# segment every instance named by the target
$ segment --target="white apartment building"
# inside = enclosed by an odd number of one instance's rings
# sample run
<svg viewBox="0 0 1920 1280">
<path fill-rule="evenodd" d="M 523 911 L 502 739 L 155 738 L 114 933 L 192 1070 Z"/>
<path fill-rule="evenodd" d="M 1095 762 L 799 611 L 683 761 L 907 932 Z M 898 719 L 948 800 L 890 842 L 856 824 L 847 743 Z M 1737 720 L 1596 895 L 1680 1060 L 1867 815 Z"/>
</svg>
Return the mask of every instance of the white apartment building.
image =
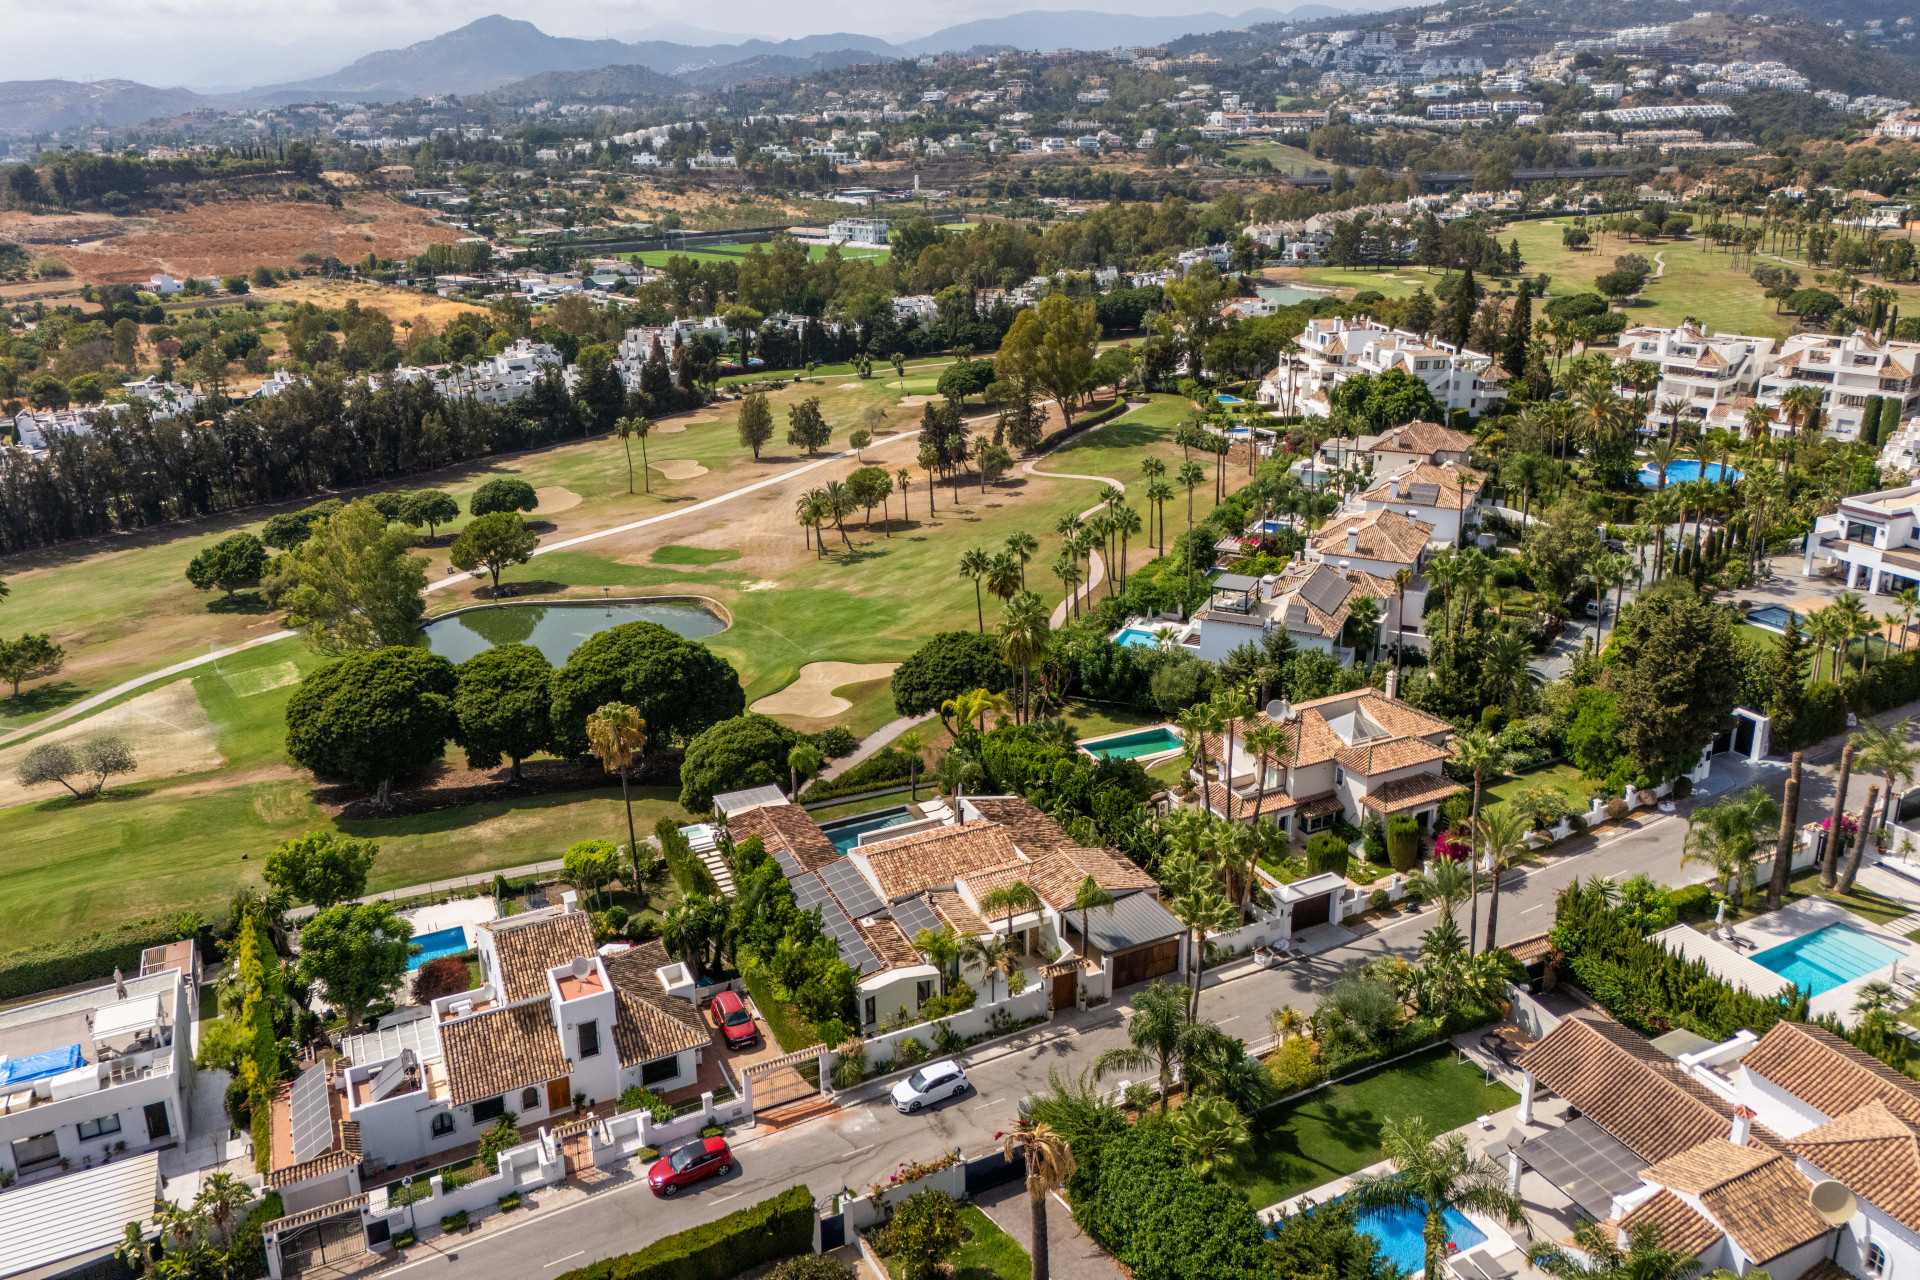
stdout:
<svg viewBox="0 0 1920 1280">
<path fill-rule="evenodd" d="M 100 986 L 15 1007 L 0 1014 L 0 1170 L 20 1186 L 185 1142 L 189 1117 L 184 1100 L 191 1096 L 193 1063 L 190 1030 L 196 1018 L 199 967 L 193 942 L 183 941 L 144 952 L 139 973 Z"/>
<path fill-rule="evenodd" d="M 1778 419 L 1780 400 L 1790 388 L 1811 384 L 1822 393 L 1822 426 L 1826 434 L 1850 441 L 1858 435 L 1864 406 L 1870 396 L 1902 399 L 1902 422 L 1920 410 L 1920 342 L 1880 342 L 1860 331 L 1850 335 L 1796 334 L 1785 340 L 1779 357 L 1759 381 L 1756 399 Z"/>
<path fill-rule="evenodd" d="M 1848 589 L 1891 594 L 1909 587 L 1920 586 L 1920 484 L 1843 497 L 1835 513 L 1820 516 L 1807 536 L 1802 575 L 1844 566 Z"/>
<path fill-rule="evenodd" d="M 1333 317 L 1310 320 L 1299 339 L 1301 350 L 1290 369 L 1284 362 L 1262 382 L 1257 399 L 1287 411 L 1328 418 L 1331 412 L 1328 393 L 1341 382 L 1358 374 L 1377 375 L 1397 368 L 1425 382 L 1438 404 L 1446 411 L 1465 410 L 1476 417 L 1507 396 L 1494 379 L 1491 357 L 1369 321 Z"/>
<path fill-rule="evenodd" d="M 1680 414 L 1703 424 L 1726 426 L 1728 430 L 1742 431 L 1741 423 L 1722 421 L 1739 400 L 1741 410 L 1751 404 L 1761 377 L 1773 368 L 1775 339 L 1720 333 L 1709 336 L 1696 324 L 1684 324 L 1678 328 L 1638 327 L 1624 332 L 1614 354 L 1616 364 L 1643 362 L 1659 365 L 1660 379 L 1650 395 L 1652 406 L 1643 425 L 1650 431 L 1663 431 L 1673 419 L 1659 407 L 1673 399 L 1686 402 Z"/>
<path fill-rule="evenodd" d="M 833 242 L 872 245 L 884 247 L 889 243 L 889 224 L 881 219 L 845 218 L 834 222 L 827 228 L 827 238 Z"/>
</svg>

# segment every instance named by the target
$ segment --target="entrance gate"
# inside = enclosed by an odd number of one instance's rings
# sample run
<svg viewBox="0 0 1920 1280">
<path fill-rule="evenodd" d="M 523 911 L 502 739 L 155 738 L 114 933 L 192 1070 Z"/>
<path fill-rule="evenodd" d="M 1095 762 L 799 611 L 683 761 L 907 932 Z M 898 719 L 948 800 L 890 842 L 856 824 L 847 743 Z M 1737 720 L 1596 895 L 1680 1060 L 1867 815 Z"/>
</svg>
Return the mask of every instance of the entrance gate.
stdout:
<svg viewBox="0 0 1920 1280">
<path fill-rule="evenodd" d="M 357 1257 L 368 1252 L 368 1242 L 360 1213 L 370 1199 L 365 1193 L 351 1198 L 288 1216 L 268 1225 L 264 1234 L 272 1276 L 288 1279 L 304 1271 Z"/>
</svg>

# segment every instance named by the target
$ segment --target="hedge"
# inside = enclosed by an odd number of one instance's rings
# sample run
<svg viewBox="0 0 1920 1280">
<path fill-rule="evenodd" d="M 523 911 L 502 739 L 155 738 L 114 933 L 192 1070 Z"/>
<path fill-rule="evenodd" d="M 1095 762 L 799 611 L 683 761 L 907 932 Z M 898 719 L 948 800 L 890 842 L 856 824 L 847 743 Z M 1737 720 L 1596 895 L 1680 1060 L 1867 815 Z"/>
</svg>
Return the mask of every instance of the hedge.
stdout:
<svg viewBox="0 0 1920 1280">
<path fill-rule="evenodd" d="M 908 782 L 912 759 L 907 753 L 888 746 L 831 780 L 818 781 L 806 788 L 801 797 L 803 803 L 880 789 L 894 784 Z M 924 776 L 925 770 L 923 766 L 920 771 Z"/>
<path fill-rule="evenodd" d="M 111 977 L 115 967 L 126 973 L 138 973 L 141 953 L 147 948 L 176 941 L 182 936 L 179 917 L 141 919 L 116 928 L 74 937 L 58 943 L 22 949 L 0 955 L 0 1000 L 10 1000 L 63 986 Z"/>
<path fill-rule="evenodd" d="M 1131 407 L 1123 396 L 1101 411 L 1085 416 L 1042 437 L 1030 452 L 1035 455 L 1045 454 L 1078 433 L 1103 424 L 1123 414 Z"/>
<path fill-rule="evenodd" d="M 816 1217 L 812 1192 L 803 1183 L 776 1196 L 712 1222 L 662 1238 L 636 1252 L 618 1255 L 565 1273 L 558 1280 L 729 1280 L 752 1267 L 791 1256 L 812 1252 Z"/>
</svg>

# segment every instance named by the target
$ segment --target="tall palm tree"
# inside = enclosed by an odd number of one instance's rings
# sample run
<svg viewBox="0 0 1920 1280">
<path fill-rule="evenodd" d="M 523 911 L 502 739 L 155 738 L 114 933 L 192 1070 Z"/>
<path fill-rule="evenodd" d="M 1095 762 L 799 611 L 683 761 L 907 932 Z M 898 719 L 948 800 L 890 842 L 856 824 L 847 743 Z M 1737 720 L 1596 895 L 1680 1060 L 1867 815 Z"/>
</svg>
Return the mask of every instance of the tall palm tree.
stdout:
<svg viewBox="0 0 1920 1280">
<path fill-rule="evenodd" d="M 1528 1260 L 1535 1268 L 1557 1280 L 1687 1280 L 1698 1270 L 1696 1257 L 1683 1251 L 1663 1248 L 1660 1243 L 1661 1229 L 1655 1222 L 1640 1222 L 1627 1230 L 1625 1248 L 1619 1243 L 1619 1229 L 1614 1225 L 1583 1221 L 1574 1229 L 1572 1251 L 1555 1242 L 1539 1241 L 1528 1247 Z"/>
<path fill-rule="evenodd" d="M 959 577 L 972 580 L 976 588 L 977 628 L 980 633 L 984 633 L 984 614 L 982 590 L 982 582 L 991 567 L 991 561 L 984 549 L 974 548 L 964 553 L 959 562 Z"/>
<path fill-rule="evenodd" d="M 1003 552 L 993 556 L 985 576 L 987 591 L 1003 601 L 1009 601 L 1023 589 L 1023 576 L 1020 564 L 1012 554 Z"/>
<path fill-rule="evenodd" d="M 1051 568 L 1052 573 L 1061 581 L 1064 594 L 1063 605 L 1070 606 L 1072 615 L 1079 616 L 1079 603 L 1078 586 L 1082 580 L 1077 559 L 1070 551 L 1063 551 L 1056 559 Z"/>
<path fill-rule="evenodd" d="M 1444 1214 L 1469 1209 L 1516 1224 L 1524 1221 L 1524 1204 L 1506 1190 L 1505 1168 L 1485 1156 L 1474 1156 L 1463 1133 L 1449 1133 L 1435 1140 L 1422 1117 L 1410 1116 L 1402 1120 L 1385 1121 L 1381 1148 L 1394 1167 L 1391 1174 L 1356 1175 L 1353 1186 L 1343 1198 L 1361 1212 L 1384 1209 L 1419 1212 L 1424 1215 L 1425 1271 L 1430 1278 L 1440 1276 L 1449 1230 Z"/>
<path fill-rule="evenodd" d="M 1843 747 L 1832 807 L 1827 823 L 1827 837 L 1822 863 L 1821 882 L 1823 888 L 1832 889 L 1837 885 L 1838 862 L 1844 839 L 1843 823 L 1846 802 L 1855 760 L 1856 748 L 1851 739 Z"/>
<path fill-rule="evenodd" d="M 845 519 L 857 509 L 853 496 L 844 483 L 838 480 L 829 480 L 821 492 L 825 514 L 833 523 L 849 553 L 854 549 L 844 527 Z"/>
<path fill-rule="evenodd" d="M 624 416 L 615 420 L 614 431 L 625 447 L 629 481 L 629 494 L 633 494 L 633 474 L 630 439 L 636 435 L 641 439 L 643 454 L 642 481 L 646 492 L 650 493 L 650 469 L 647 459 L 646 442 L 652 428 L 651 422 L 643 416 L 633 417 Z"/>
<path fill-rule="evenodd" d="M 1210 701 L 1223 729 L 1223 752 L 1225 759 L 1222 768 L 1222 781 L 1230 786 L 1234 771 L 1234 743 L 1240 724 L 1256 716 L 1257 710 L 1248 691 L 1243 688 L 1232 687 L 1216 692 Z"/>
<path fill-rule="evenodd" d="M 1899 611 L 1901 632 L 1900 648 L 1904 651 L 1907 646 L 1911 624 L 1916 612 L 1920 612 L 1920 589 L 1910 588 L 1901 589 L 1893 594 Z"/>
<path fill-rule="evenodd" d="M 1502 874 L 1534 859 L 1526 822 L 1510 803 L 1479 816 L 1477 831 L 1490 871 L 1489 906 L 1485 947 L 1489 952 L 1497 947 L 1497 920 Z"/>
<path fill-rule="evenodd" d="M 606 772 L 617 773 L 622 783 L 623 798 L 629 830 L 629 849 L 634 868 L 636 890 L 642 880 L 641 857 L 634 826 L 630 794 L 630 774 L 635 761 L 643 754 L 647 741 L 646 723 L 635 708 L 619 702 L 609 702 L 601 706 L 588 716 L 585 726 L 590 753 L 599 758 Z"/>
<path fill-rule="evenodd" d="M 1220 932 L 1237 927 L 1242 920 L 1238 908 L 1218 887 L 1211 876 L 1193 878 L 1184 891 L 1169 899 L 1167 908 L 1188 930 L 1191 944 L 1190 961 L 1190 1019 L 1196 1018 L 1205 965 L 1205 937 L 1208 932 Z"/>
<path fill-rule="evenodd" d="M 920 928 L 914 939 L 914 945 L 940 972 L 940 992 L 944 996 L 948 989 L 950 971 L 960 958 L 961 947 L 952 925 L 944 925 L 938 930 Z"/>
<path fill-rule="evenodd" d="M 824 755 L 810 743 L 801 740 L 788 750 L 787 759 L 790 771 L 790 785 L 792 798 L 797 803 L 802 778 L 809 779 L 824 765 Z"/>
<path fill-rule="evenodd" d="M 1133 996 L 1125 1027 L 1129 1045 L 1104 1050 L 1094 1062 L 1094 1078 L 1098 1080 L 1115 1071 L 1151 1070 L 1157 1073 L 1162 1113 L 1168 1109 L 1174 1071 L 1196 1041 L 1195 1028 L 1189 1015 L 1187 991 L 1180 984 L 1163 981 L 1152 983 Z"/>
<path fill-rule="evenodd" d="M 1243 733 L 1243 745 L 1248 754 L 1254 757 L 1257 790 L 1254 812 L 1256 822 L 1264 805 L 1264 799 L 1268 789 L 1267 779 L 1270 763 L 1284 747 L 1285 735 L 1280 725 L 1262 718 Z M 1250 876 L 1242 903 L 1244 908 L 1250 897 L 1253 877 Z"/>
<path fill-rule="evenodd" d="M 1175 719 L 1176 726 L 1181 729 L 1187 750 L 1199 775 L 1203 795 L 1208 784 L 1206 740 L 1208 736 L 1218 734 L 1222 727 L 1216 708 L 1210 703 L 1196 703 L 1183 710 Z"/>
<path fill-rule="evenodd" d="M 1688 831 L 1683 843 L 1682 864 L 1699 861 L 1711 866 L 1733 898 L 1736 909 L 1743 908 L 1745 897 L 1754 875 L 1754 864 L 1765 840 L 1781 820 L 1779 806 L 1757 785 L 1738 797 L 1727 797 L 1712 805 L 1696 809 L 1688 817 Z"/>
<path fill-rule="evenodd" d="M 997 1001 L 997 975 L 1004 970 L 1011 951 L 1005 940 L 995 933 L 969 935 L 961 944 L 961 957 L 968 963 L 978 965 L 990 981 L 990 1004 Z"/>
<path fill-rule="evenodd" d="M 1402 568 L 1395 571 L 1393 578 L 1396 590 L 1397 599 L 1394 656 L 1394 668 L 1397 673 L 1400 669 L 1405 629 L 1405 590 L 1415 576 L 1410 568 Z"/>
<path fill-rule="evenodd" d="M 1008 603 L 998 630 L 1003 660 L 1020 672 L 1021 684 L 1018 720 L 1024 722 L 1029 718 L 1030 673 L 1033 665 L 1045 655 L 1050 634 L 1050 612 L 1035 592 L 1023 590 Z"/>
<path fill-rule="evenodd" d="M 1163 478 L 1154 478 L 1148 482 L 1145 491 L 1145 496 L 1156 515 L 1158 534 L 1156 549 L 1159 554 L 1165 555 L 1165 537 L 1164 504 L 1174 496 L 1174 486 Z"/>
<path fill-rule="evenodd" d="M 1140 534 L 1143 528 L 1140 514 L 1130 506 L 1122 505 L 1109 517 L 1113 530 L 1117 534 L 1119 543 L 1119 589 L 1125 591 L 1128 574 L 1128 544 L 1130 537 Z"/>
<path fill-rule="evenodd" d="M 1477 878 L 1467 865 L 1453 859 L 1441 857 L 1432 860 L 1427 869 L 1409 877 L 1409 888 L 1417 888 L 1420 896 L 1437 905 L 1443 918 L 1451 920 L 1459 906 L 1474 900 Z"/>
<path fill-rule="evenodd" d="M 1068 1141 L 1045 1124 L 1018 1127 L 1003 1139 L 1003 1153 L 1009 1161 L 1021 1157 L 1026 1171 L 1025 1183 L 1030 1209 L 1030 1238 L 1031 1280 L 1050 1280 L 1047 1203 L 1049 1196 L 1061 1188 L 1074 1171 L 1075 1163 Z"/>
<path fill-rule="evenodd" d="M 917 728 L 910 728 L 897 736 L 894 740 L 893 746 L 908 757 L 910 776 L 910 790 L 912 803 L 917 803 L 917 774 L 921 765 L 921 753 L 926 745 L 925 735 Z"/>
<path fill-rule="evenodd" d="M 1092 909 L 1111 908 L 1116 901 L 1112 895 L 1098 884 L 1094 877 L 1088 874 L 1077 887 L 1071 907 L 1080 913 L 1083 958 L 1087 957 L 1090 951 L 1089 915 Z"/>
<path fill-rule="evenodd" d="M 1004 933 L 1011 952 L 1013 940 L 1012 920 L 1022 913 L 1039 910 L 1041 902 L 1034 890 L 1023 881 L 1015 880 L 1008 884 L 993 889 L 979 899 L 979 910 L 984 919 L 1002 914 Z"/>
<path fill-rule="evenodd" d="M 1207 471 L 1201 464 L 1191 461 L 1183 463 L 1176 476 L 1177 482 L 1186 489 L 1187 499 L 1187 526 L 1190 545 L 1194 521 L 1193 494 L 1198 485 L 1206 479 Z M 1188 554 L 1190 580 L 1192 555 L 1190 546 Z"/>
<path fill-rule="evenodd" d="M 1910 719 L 1904 719 L 1889 727 L 1883 727 L 1866 720 L 1849 740 L 1856 748 L 1856 766 L 1861 772 L 1885 777 L 1887 784 L 1884 804 L 1878 821 L 1863 825 L 1863 831 L 1876 831 L 1889 824 L 1897 796 L 1902 795 L 1920 769 L 1920 748 L 1909 741 Z"/>
<path fill-rule="evenodd" d="M 1030 533 L 1024 530 L 1017 530 L 1007 535 L 1004 544 L 1006 551 L 1017 559 L 1020 569 L 1020 581 L 1022 589 L 1026 588 L 1025 567 L 1031 557 L 1039 551 L 1039 541 Z"/>
</svg>

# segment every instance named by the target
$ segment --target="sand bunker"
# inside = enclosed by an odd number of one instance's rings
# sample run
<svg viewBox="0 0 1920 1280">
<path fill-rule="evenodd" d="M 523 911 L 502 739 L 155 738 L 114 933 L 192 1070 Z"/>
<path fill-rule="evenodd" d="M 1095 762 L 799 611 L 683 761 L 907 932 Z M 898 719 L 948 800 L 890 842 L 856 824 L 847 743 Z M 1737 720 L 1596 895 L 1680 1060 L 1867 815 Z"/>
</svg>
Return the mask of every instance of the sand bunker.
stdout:
<svg viewBox="0 0 1920 1280">
<path fill-rule="evenodd" d="M 910 395 L 902 398 L 898 403 L 903 407 L 920 407 L 943 398 L 933 395 Z"/>
<path fill-rule="evenodd" d="M 853 706 L 848 700 L 833 695 L 832 690 L 845 685 L 883 678 L 890 675 L 898 663 L 860 664 L 841 662 L 818 662 L 804 667 L 795 681 L 776 693 L 763 698 L 752 704 L 751 710 L 764 714 L 819 719 L 840 715 Z"/>
<path fill-rule="evenodd" d="M 549 486 L 535 489 L 538 504 L 536 510 L 541 517 L 568 510 L 580 504 L 582 500 L 581 496 L 563 487 Z"/>
<path fill-rule="evenodd" d="M 781 584 L 776 580 L 759 580 L 745 586 L 742 590 L 750 592 L 777 589 Z"/>
<path fill-rule="evenodd" d="M 216 733 L 194 690 L 193 679 L 182 679 L 22 744 L 0 751 L 0 808 L 70 795 L 57 781 L 32 788 L 21 787 L 14 774 L 27 753 L 42 743 L 63 743 L 77 747 L 81 742 L 108 735 L 123 737 L 133 746 L 138 763 L 137 772 L 113 776 L 108 783 L 114 785 L 209 771 L 226 762 L 217 748 Z M 85 790 L 80 778 L 73 785 Z"/>
<path fill-rule="evenodd" d="M 675 422 L 660 422 L 653 425 L 652 434 L 673 434 L 684 433 L 687 428 L 686 423 L 674 421 Z"/>
<path fill-rule="evenodd" d="M 696 461 L 684 459 L 668 459 L 650 463 L 651 468 L 670 480 L 684 480 L 693 478 L 706 473 L 708 469 Z"/>
</svg>

